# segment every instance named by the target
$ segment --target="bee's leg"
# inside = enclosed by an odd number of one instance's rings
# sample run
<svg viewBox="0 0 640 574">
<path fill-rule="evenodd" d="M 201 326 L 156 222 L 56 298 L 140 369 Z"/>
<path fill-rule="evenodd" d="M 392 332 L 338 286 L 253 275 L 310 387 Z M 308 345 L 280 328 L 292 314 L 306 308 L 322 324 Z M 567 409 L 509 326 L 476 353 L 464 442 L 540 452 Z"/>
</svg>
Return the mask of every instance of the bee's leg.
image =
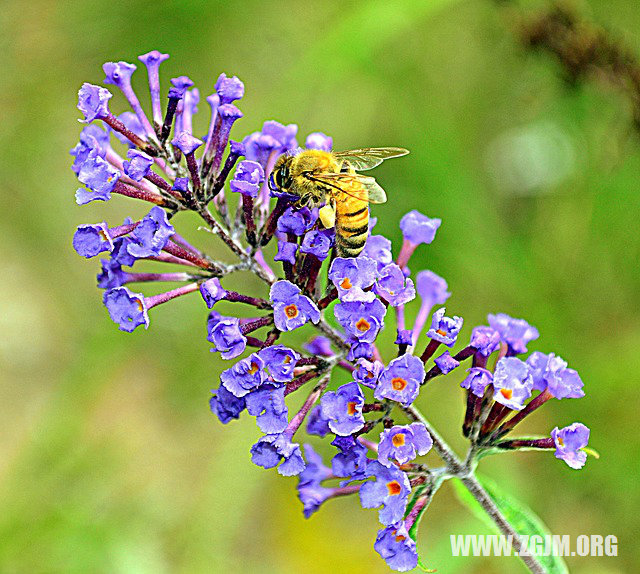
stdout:
<svg viewBox="0 0 640 574">
<path fill-rule="evenodd" d="M 311 199 L 311 197 L 308 193 L 304 195 L 300 196 L 299 200 L 296 203 L 296 207 L 300 208 L 308 206 Z"/>
<path fill-rule="evenodd" d="M 326 205 L 319 209 L 319 217 L 324 227 L 328 229 L 335 227 L 336 211 L 335 203 L 332 198 Z"/>
</svg>

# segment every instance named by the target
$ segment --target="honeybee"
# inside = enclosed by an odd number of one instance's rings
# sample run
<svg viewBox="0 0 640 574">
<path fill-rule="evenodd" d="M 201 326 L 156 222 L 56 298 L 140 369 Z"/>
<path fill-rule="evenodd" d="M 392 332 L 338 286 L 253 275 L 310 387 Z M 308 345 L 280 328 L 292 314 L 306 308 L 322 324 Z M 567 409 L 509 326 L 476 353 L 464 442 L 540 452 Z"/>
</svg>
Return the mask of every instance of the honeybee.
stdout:
<svg viewBox="0 0 640 574">
<path fill-rule="evenodd" d="M 407 149 L 392 147 L 359 149 L 339 152 L 330 152 L 318 150 L 305 150 L 296 155 L 282 155 L 276 162 L 270 176 L 268 185 L 271 190 L 293 196 L 297 206 L 320 207 L 319 216 L 324 228 L 336 227 L 336 254 L 341 257 L 357 257 L 365 247 L 369 229 L 369 203 L 386 203 L 386 193 L 373 177 L 361 175 L 356 171 L 364 171 L 376 167 L 386 159 L 403 156 L 409 153 Z"/>
</svg>

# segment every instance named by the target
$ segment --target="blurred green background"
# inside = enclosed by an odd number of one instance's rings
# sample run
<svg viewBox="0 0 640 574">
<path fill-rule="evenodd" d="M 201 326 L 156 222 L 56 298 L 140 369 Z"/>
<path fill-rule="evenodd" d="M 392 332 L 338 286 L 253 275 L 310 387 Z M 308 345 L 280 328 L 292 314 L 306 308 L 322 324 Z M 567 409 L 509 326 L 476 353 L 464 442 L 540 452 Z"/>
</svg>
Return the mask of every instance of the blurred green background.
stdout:
<svg viewBox="0 0 640 574">
<path fill-rule="evenodd" d="M 542 332 L 535 348 L 563 355 L 585 380 L 586 398 L 550 403 L 522 426 L 529 433 L 544 433 L 577 420 L 592 427 L 591 443 L 602 455 L 577 473 L 549 454 L 511 455 L 483 461 L 481 470 L 536 509 L 554 534 L 617 534 L 619 558 L 568 558 L 573 573 L 633 572 L 640 557 L 638 399 L 640 363 L 640 147 L 625 97 L 601 84 L 566 85 L 553 58 L 524 49 L 514 34 L 504 8 L 490 1 L 216 2 L 210 0 L 78 2 L 4 0 L 0 14 L 0 164 L 2 168 L 0 319 L 0 420 L 0 571 L 10 573 L 68 572 L 72 573 L 257 572 L 264 573 L 387 572 L 372 546 L 378 525 L 375 512 L 361 510 L 356 499 L 331 502 L 305 522 L 292 480 L 251 465 L 247 450 L 260 434 L 250 417 L 223 427 L 208 411 L 207 400 L 222 367 L 205 342 L 205 308 L 194 296 L 153 310 L 149 332 L 121 333 L 107 317 L 95 284 L 96 263 L 79 258 L 70 247 L 76 224 L 141 215 L 145 207 L 117 197 L 78 208 L 72 195 L 77 186 L 68 152 L 78 139 L 76 92 L 83 81 L 101 83 L 103 61 L 136 61 L 137 55 L 157 48 L 172 55 L 162 68 L 163 90 L 173 75 L 188 74 L 206 96 L 221 71 L 237 75 L 245 81 L 244 117 L 233 130 L 237 139 L 259 128 L 266 118 L 299 124 L 301 139 L 312 130 L 332 134 L 336 148 L 399 144 L 412 150 L 409 158 L 390 162 L 376 172 L 392 200 L 375 208 L 379 230 L 399 244 L 398 219 L 411 207 L 444 220 L 435 243 L 418 251 L 411 268 L 430 268 L 446 278 L 453 293 L 447 309 L 466 318 L 465 336 L 492 311 L 526 318 Z M 490 573 L 523 571 L 515 558 L 450 558 L 449 533 L 483 533 L 487 529 L 461 506 L 447 484 L 438 494 L 421 528 L 419 546 L 427 563 L 442 572 Z M 459 431 L 464 406 L 457 373 L 425 390 L 417 404 L 461 453 L 465 445 Z M 634 0 L 591 0 L 575 4 L 587 19 L 602 25 L 640 55 L 640 5 Z M 177 217 L 179 230 L 215 255 L 225 255 L 210 235 L 195 231 L 195 219 Z M 202 102 L 195 132 L 206 130 L 208 107 Z M 135 82 L 143 102 L 144 72 L 137 72 Z M 541 9 L 547 2 L 525 2 L 525 10 Z M 114 98 L 114 111 L 124 111 L 122 101 Z"/>
</svg>

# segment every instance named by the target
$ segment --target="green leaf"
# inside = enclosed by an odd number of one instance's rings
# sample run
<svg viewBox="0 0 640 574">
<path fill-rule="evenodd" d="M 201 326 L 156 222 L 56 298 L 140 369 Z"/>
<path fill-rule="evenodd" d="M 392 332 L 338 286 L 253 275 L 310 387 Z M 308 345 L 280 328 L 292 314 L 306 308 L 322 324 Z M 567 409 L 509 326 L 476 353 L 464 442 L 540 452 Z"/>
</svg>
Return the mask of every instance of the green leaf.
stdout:
<svg viewBox="0 0 640 574">
<path fill-rule="evenodd" d="M 539 517 L 526 505 L 514 497 L 508 494 L 494 482 L 490 479 L 477 477 L 478 480 L 501 511 L 507 520 L 519 534 L 529 536 L 538 535 L 544 537 L 550 535 L 550 531 Z M 500 531 L 482 507 L 467 489 L 461 481 L 455 479 L 453 482 L 458 499 L 467 506 L 473 514 L 489 526 L 495 533 Z M 550 555 L 536 557 L 547 574 L 568 574 L 568 569 L 562 557 Z"/>
</svg>

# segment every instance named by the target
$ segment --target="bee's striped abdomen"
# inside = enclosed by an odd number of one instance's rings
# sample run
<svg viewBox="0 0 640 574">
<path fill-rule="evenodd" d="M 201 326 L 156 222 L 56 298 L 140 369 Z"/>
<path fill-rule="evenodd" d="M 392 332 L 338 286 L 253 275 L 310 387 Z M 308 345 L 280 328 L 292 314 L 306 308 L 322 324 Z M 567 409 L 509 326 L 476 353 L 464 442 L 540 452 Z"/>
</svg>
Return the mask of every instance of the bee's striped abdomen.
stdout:
<svg viewBox="0 0 640 574">
<path fill-rule="evenodd" d="M 369 210 L 365 192 L 362 189 L 359 194 L 361 198 L 357 198 L 344 194 L 336 200 L 336 243 L 337 255 L 341 257 L 357 257 L 364 248 L 368 236 L 369 226 Z"/>
</svg>

